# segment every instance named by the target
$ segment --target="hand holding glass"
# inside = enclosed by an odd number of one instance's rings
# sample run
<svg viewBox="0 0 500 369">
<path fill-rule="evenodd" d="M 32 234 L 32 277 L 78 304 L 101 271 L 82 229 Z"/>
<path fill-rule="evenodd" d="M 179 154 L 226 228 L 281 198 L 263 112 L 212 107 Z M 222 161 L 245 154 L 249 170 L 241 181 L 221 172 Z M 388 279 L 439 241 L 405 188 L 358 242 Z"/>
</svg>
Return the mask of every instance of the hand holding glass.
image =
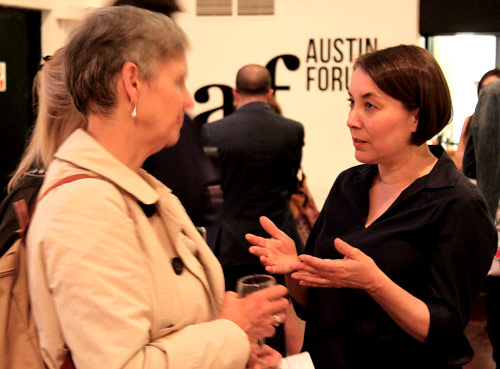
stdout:
<svg viewBox="0 0 500 369">
<path fill-rule="evenodd" d="M 274 277 L 270 275 L 262 274 L 254 274 L 239 278 L 236 284 L 236 291 L 240 297 L 244 297 L 252 293 L 262 289 L 271 287 L 276 285 L 276 281 Z M 257 341 L 260 346 L 264 343 L 264 339 L 262 338 Z"/>
</svg>

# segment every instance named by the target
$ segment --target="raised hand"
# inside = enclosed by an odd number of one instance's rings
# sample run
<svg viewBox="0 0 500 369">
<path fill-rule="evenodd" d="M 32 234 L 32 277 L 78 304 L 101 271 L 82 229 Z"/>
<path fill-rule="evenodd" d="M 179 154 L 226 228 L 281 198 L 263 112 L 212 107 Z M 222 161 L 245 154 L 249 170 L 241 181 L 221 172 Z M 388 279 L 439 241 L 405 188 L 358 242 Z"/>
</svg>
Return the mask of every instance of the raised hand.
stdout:
<svg viewBox="0 0 500 369">
<path fill-rule="evenodd" d="M 287 274 L 293 271 L 292 265 L 298 263 L 298 256 L 295 244 L 293 240 L 276 226 L 269 218 L 263 216 L 259 219 L 263 228 L 271 237 L 267 238 L 256 236 L 252 234 L 247 234 L 245 239 L 252 245 L 249 249 L 250 253 L 259 257 L 260 261 L 267 271 L 272 274 Z"/>
<path fill-rule="evenodd" d="M 288 290 L 283 285 L 277 285 L 251 293 L 242 299 L 235 292 L 226 292 L 223 306 L 220 318 L 231 320 L 243 329 L 248 335 L 251 342 L 255 342 L 260 338 L 273 336 L 275 332 L 275 325 L 278 320 L 282 322 L 286 321 L 286 316 L 285 312 L 288 308 L 289 302 L 287 298 Z"/>
<path fill-rule="evenodd" d="M 338 238 L 333 241 L 336 248 L 344 257 L 343 259 L 322 259 L 309 255 L 301 255 L 299 258 L 300 262 L 295 264 L 291 267 L 297 271 L 292 274 L 292 278 L 298 280 L 300 285 L 312 287 L 342 287 L 363 289 L 369 291 L 377 286 L 383 273 L 371 258 L 358 249 Z"/>
</svg>

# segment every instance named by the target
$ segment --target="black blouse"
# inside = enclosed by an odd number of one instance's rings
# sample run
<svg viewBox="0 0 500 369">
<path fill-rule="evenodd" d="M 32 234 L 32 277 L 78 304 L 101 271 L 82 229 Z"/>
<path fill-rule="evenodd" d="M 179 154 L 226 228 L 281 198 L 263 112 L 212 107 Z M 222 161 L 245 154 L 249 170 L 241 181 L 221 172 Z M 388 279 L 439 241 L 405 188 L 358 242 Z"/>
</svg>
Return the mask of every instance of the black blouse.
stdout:
<svg viewBox="0 0 500 369">
<path fill-rule="evenodd" d="M 430 329 L 426 343 L 420 343 L 405 333 L 365 291 L 356 289 L 310 288 L 307 309 L 301 313 L 307 321 L 304 346 L 303 350 L 309 352 L 317 369 L 328 368 L 398 368 L 457 368 L 471 360 L 473 352 L 463 332 L 468 321 L 473 304 L 479 293 L 497 247 L 497 234 L 480 191 L 458 171 L 451 159 L 440 146 L 430 148 L 439 160 L 430 173 L 418 179 L 402 192 L 390 208 L 365 229 L 369 206 L 369 190 L 374 176 L 379 168 L 375 165 L 360 165 L 341 173 L 333 186 L 307 243 L 305 252 L 323 258 L 335 259 L 343 257 L 334 249 L 333 240 L 338 237 L 364 252 L 374 260 L 380 269 L 398 285 L 427 304 L 430 312 Z"/>
</svg>

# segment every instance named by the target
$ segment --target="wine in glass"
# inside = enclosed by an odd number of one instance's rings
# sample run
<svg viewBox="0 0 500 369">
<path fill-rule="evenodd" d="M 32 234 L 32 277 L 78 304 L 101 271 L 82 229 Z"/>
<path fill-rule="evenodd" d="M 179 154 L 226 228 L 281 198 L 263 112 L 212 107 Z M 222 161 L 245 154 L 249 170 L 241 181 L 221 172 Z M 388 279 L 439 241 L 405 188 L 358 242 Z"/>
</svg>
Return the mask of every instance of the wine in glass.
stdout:
<svg viewBox="0 0 500 369">
<path fill-rule="evenodd" d="M 253 274 L 242 277 L 237 280 L 236 287 L 236 291 L 240 297 L 244 297 L 256 291 L 276 285 L 276 280 L 273 276 L 265 274 Z M 257 340 L 258 346 L 262 346 L 264 342 L 263 338 Z"/>
<path fill-rule="evenodd" d="M 236 287 L 236 291 L 240 297 L 244 297 L 248 295 L 261 289 L 267 288 L 276 285 L 276 281 L 274 277 L 270 275 L 262 274 L 253 274 L 242 277 L 237 280 Z"/>
</svg>

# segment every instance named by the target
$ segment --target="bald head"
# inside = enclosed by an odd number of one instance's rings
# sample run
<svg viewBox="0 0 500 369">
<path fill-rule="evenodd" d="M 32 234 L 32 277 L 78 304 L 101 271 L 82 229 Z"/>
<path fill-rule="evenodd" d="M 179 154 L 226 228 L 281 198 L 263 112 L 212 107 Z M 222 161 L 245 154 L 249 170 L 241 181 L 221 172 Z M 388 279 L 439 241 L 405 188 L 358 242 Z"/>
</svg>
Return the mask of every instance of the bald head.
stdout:
<svg viewBox="0 0 500 369">
<path fill-rule="evenodd" d="M 255 64 L 251 64 L 243 67 L 238 71 L 236 81 L 236 91 L 241 95 L 266 95 L 271 88 L 271 77 L 269 71 L 265 67 Z"/>
</svg>

